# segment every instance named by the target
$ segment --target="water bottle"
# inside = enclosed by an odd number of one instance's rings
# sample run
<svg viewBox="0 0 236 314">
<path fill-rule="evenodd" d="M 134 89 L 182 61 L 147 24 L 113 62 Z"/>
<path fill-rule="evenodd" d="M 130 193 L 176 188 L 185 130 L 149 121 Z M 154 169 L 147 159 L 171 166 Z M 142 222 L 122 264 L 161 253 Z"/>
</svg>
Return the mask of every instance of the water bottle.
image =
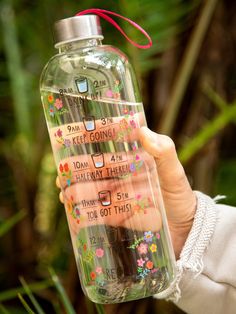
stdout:
<svg viewBox="0 0 236 314">
<path fill-rule="evenodd" d="M 83 291 L 90 300 L 97 303 L 115 303 L 139 299 L 156 294 L 160 296 L 168 290 L 175 280 L 175 261 L 172 247 L 154 158 L 142 149 L 139 139 L 139 129 L 146 124 L 145 115 L 135 74 L 125 54 L 115 47 L 101 44 L 103 37 L 100 24 L 99 16 L 94 14 L 77 16 L 60 20 L 55 24 L 56 40 L 55 46 L 59 51 L 46 65 L 41 76 L 40 91 L 51 144 L 65 203 L 65 209 L 78 271 Z"/>
</svg>

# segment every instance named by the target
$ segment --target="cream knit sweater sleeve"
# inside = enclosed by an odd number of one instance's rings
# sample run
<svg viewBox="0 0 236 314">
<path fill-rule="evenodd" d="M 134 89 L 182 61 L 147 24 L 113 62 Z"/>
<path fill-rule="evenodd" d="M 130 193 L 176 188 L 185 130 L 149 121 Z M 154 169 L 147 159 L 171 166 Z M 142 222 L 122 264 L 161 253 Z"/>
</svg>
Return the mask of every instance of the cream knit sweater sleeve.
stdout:
<svg viewBox="0 0 236 314">
<path fill-rule="evenodd" d="M 184 311 L 189 314 L 236 314 L 236 208 L 226 205 L 216 204 L 216 199 L 213 199 L 199 192 L 196 192 L 198 203 L 193 225 L 185 244 L 181 253 L 180 258 L 177 262 L 177 279 L 175 284 L 165 297 L 173 302 Z"/>
</svg>

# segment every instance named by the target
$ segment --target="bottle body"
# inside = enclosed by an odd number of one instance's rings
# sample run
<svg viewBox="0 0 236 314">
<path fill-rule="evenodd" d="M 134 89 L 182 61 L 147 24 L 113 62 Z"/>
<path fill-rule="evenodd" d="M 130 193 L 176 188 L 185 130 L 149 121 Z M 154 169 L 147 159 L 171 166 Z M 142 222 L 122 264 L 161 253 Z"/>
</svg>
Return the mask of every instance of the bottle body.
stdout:
<svg viewBox="0 0 236 314">
<path fill-rule="evenodd" d="M 99 303 L 117 303 L 146 297 L 166 290 L 174 280 L 175 272 L 175 265 L 158 178 L 155 160 L 142 149 L 139 139 L 139 129 L 147 124 L 135 76 L 126 56 L 114 47 L 97 45 L 91 42 L 91 47 L 82 48 L 75 43 L 53 58 L 44 69 L 41 81 L 41 96 L 52 147 L 65 202 L 65 207 L 78 270 L 83 291 L 93 301 Z"/>
</svg>

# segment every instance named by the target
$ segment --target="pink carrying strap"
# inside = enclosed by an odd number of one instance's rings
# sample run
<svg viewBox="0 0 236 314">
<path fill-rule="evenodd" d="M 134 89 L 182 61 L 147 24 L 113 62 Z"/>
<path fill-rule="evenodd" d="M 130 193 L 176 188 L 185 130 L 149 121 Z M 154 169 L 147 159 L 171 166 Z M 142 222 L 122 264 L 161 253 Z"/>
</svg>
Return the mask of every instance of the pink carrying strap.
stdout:
<svg viewBox="0 0 236 314">
<path fill-rule="evenodd" d="M 127 40 L 133 45 L 141 49 L 147 49 L 151 47 L 152 45 L 152 41 L 150 37 L 146 31 L 136 23 L 133 21 L 121 15 L 111 11 L 109 11 L 102 9 L 88 9 L 77 13 L 76 16 L 78 16 L 93 13 L 91 14 L 95 14 L 101 17 L 106 20 L 118 29 Z M 127 35 L 124 31 L 115 20 L 110 17 L 109 15 L 112 15 L 120 18 L 123 19 L 140 31 L 144 36 L 148 39 L 149 43 L 145 45 L 141 45 L 135 42 L 127 36 Z"/>
</svg>

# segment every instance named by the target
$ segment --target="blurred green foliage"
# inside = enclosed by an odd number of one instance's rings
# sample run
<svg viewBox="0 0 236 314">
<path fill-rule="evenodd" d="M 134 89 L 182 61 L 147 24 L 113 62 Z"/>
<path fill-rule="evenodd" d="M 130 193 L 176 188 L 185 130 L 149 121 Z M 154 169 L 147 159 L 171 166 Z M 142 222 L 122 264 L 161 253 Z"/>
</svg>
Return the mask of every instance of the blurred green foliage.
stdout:
<svg viewBox="0 0 236 314">
<path fill-rule="evenodd" d="M 227 160 L 222 160 L 219 165 L 219 167 L 217 173 L 216 180 L 214 186 L 215 190 L 215 194 L 218 194 L 223 195 L 226 197 L 223 201 L 224 203 L 232 206 L 236 206 L 236 196 L 235 189 L 236 167 L 236 159 L 232 159 Z"/>
<path fill-rule="evenodd" d="M 236 73 L 233 56 L 234 52 L 235 35 L 224 21 L 233 26 L 233 17 L 231 12 L 235 12 L 235 4 L 229 1 L 171 0 L 122 0 L 109 2 L 89 0 L 82 2 L 58 0 L 43 1 L 15 0 L 2 0 L 0 3 L 1 33 L 0 52 L 0 158 L 1 163 L 0 176 L 0 237 L 0 303 L 0 312 L 5 313 L 23 313 L 33 311 L 40 313 L 100 313 L 104 312 L 109 313 L 181 313 L 177 308 L 168 303 L 150 299 L 114 306 L 96 307 L 84 297 L 79 284 L 66 221 L 62 207 L 58 200 L 58 192 L 55 186 L 56 172 L 40 101 L 39 88 L 39 79 L 43 66 L 55 52 L 53 45 L 52 24 L 58 19 L 70 16 L 83 9 L 97 7 L 115 11 L 136 21 L 150 34 L 153 40 L 153 48 L 148 50 L 139 50 L 127 43 L 115 29 L 102 22 L 105 36 L 104 42 L 117 46 L 127 53 L 135 67 L 141 85 L 148 122 L 155 131 L 166 129 L 162 126 L 169 125 L 166 132 L 175 139 L 181 160 L 185 163 L 186 170 L 194 182 L 193 187 L 211 193 L 227 195 L 226 204 L 236 205 L 234 187 L 236 167 L 236 151 L 234 143 L 235 121 L 235 91 Z M 138 32 L 123 21 L 119 21 L 127 33 L 134 40 L 141 43 L 146 41 Z M 48 274 L 48 265 L 53 266 L 63 279 L 64 289 L 53 270 Z M 217 40 L 216 35 L 212 29 L 218 29 L 222 40 Z M 18 277 L 22 275 L 25 279 L 21 279 L 22 287 L 19 287 Z M 230 41 L 222 39 L 226 33 Z M 18 294 L 25 310 L 17 299 Z M 208 174 L 209 162 L 211 167 Z"/>
</svg>

